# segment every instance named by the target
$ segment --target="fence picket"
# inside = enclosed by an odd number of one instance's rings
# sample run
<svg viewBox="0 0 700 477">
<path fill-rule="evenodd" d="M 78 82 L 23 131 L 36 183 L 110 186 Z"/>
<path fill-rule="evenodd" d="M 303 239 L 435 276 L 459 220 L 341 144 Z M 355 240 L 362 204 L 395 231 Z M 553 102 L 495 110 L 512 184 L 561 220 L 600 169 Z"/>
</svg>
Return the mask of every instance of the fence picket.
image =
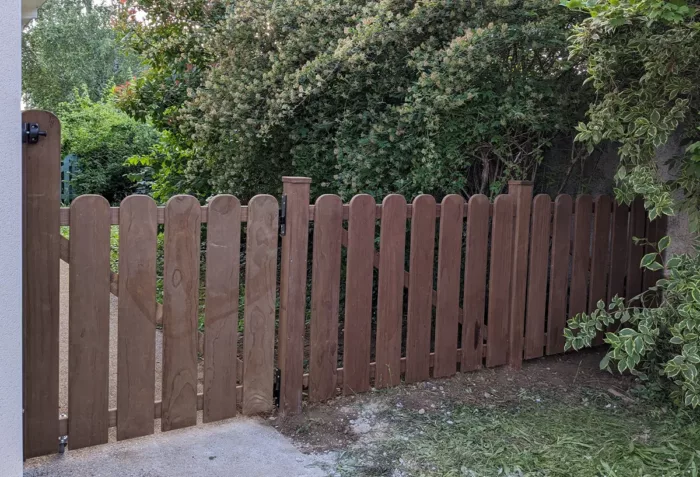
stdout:
<svg viewBox="0 0 700 477">
<path fill-rule="evenodd" d="M 362 194 L 352 198 L 350 202 L 348 233 L 346 290 L 346 302 L 344 328 L 344 394 L 350 394 L 369 390 L 370 380 L 371 321 L 372 307 L 374 240 L 376 215 L 373 196 Z"/>
<path fill-rule="evenodd" d="M 401 378 L 400 373 L 404 285 L 405 240 L 406 228 L 406 200 L 402 195 L 392 194 L 384 198 L 382 205 L 382 218 L 380 234 L 380 246 L 377 318 L 375 387 L 380 388 L 399 385 Z"/>
<path fill-rule="evenodd" d="M 155 399 L 155 348 L 156 326 L 156 256 L 157 234 L 157 205 L 151 197 L 140 195 L 133 195 L 124 199 L 120 204 L 119 253 L 118 351 L 117 396 L 117 439 L 121 440 L 153 434 L 153 403 Z"/>
<path fill-rule="evenodd" d="M 162 409 L 161 424 L 162 432 L 195 425 L 197 409 L 197 331 L 201 218 L 199 203 L 196 198 L 186 195 L 176 195 L 167 202 L 165 212 L 165 229 L 163 295 L 163 346 Z"/>
<path fill-rule="evenodd" d="M 488 257 L 490 204 L 488 198 L 484 195 L 473 195 L 468 202 L 467 235 L 465 245 L 465 267 L 462 335 L 460 372 L 476 370 L 482 366 L 483 356 L 483 336 L 482 331 L 484 326 L 486 306 L 486 277 Z"/>
<path fill-rule="evenodd" d="M 247 229 L 246 289 L 244 327 L 243 413 L 249 415 L 270 410 L 274 407 L 273 396 L 276 286 L 278 219 L 278 201 L 271 195 L 257 195 L 249 202 L 249 217 Z"/>
<path fill-rule="evenodd" d="M 633 238 L 644 238 L 645 234 L 646 220 L 646 212 L 644 208 L 644 203 L 642 198 L 638 198 L 633 201 L 630 211 L 628 243 L 630 248 L 628 253 L 627 276 L 626 299 L 628 302 L 641 293 L 642 289 L 643 272 L 640 265 L 644 252 L 644 246 L 635 244 Z M 638 301 L 632 305 L 639 306 Z"/>
<path fill-rule="evenodd" d="M 611 214 L 612 201 L 610 197 L 606 196 L 598 196 L 595 200 L 595 210 L 593 230 L 593 239 L 591 249 L 591 266 L 590 287 L 588 309 L 590 313 L 595 309 L 599 300 L 606 301 L 607 295 L 607 283 L 610 258 L 610 250 L 609 246 L 610 240 Z M 594 341 L 594 345 L 599 345 L 603 343 L 603 334 L 599 332 Z"/>
<path fill-rule="evenodd" d="M 464 199 L 459 195 L 452 194 L 445 197 L 442 202 L 440 221 L 436 316 L 435 333 L 435 361 L 433 371 L 433 377 L 447 377 L 456 373 L 456 357 L 458 330 L 461 260 Z"/>
<path fill-rule="evenodd" d="M 232 195 L 216 195 L 209 203 L 207 233 L 206 266 L 206 275 L 204 369 L 204 385 L 203 422 L 209 422 L 229 418 L 236 415 L 237 342 L 239 299 L 241 212 L 240 201 Z"/>
<path fill-rule="evenodd" d="M 278 347 L 277 358 L 281 376 L 279 406 L 282 414 L 296 414 L 301 412 L 302 402 L 306 300 L 309 215 L 310 178 L 300 177 L 283 177 L 283 197 L 286 202 L 286 234 L 281 238 Z"/>
<path fill-rule="evenodd" d="M 611 254 L 608 294 L 608 301 L 617 296 L 623 298 L 625 297 L 625 279 L 627 267 L 628 252 L 631 245 L 628 235 L 629 206 L 615 202 L 613 216 Z"/>
<path fill-rule="evenodd" d="M 429 361 L 431 338 L 433 274 L 436 208 L 435 199 L 429 195 L 420 195 L 414 199 L 411 223 L 411 231 L 409 269 L 409 279 L 405 381 L 409 383 L 427 380 L 430 376 L 430 365 Z"/>
<path fill-rule="evenodd" d="M 588 285 L 590 258 L 591 219 L 593 199 L 590 195 L 582 195 L 577 198 L 576 202 L 574 220 L 574 237 L 570 295 L 568 316 L 571 317 L 579 313 L 587 312 Z"/>
<path fill-rule="evenodd" d="M 110 243 L 109 204 L 102 196 L 84 195 L 74 200 L 71 206 L 72 219 L 70 244 L 71 262 L 69 273 L 69 384 L 68 391 L 70 427 L 70 449 L 77 449 L 108 442 L 109 410 L 109 332 L 110 308 L 109 295 Z"/>
<path fill-rule="evenodd" d="M 59 352 L 60 238 L 59 222 L 61 129 L 59 120 L 53 114 L 43 111 L 26 111 L 22 113 L 22 122 L 37 123 L 48 133 L 37 144 L 23 144 L 22 212 L 23 274 L 23 423 L 24 427 L 23 448 L 25 459 L 56 452 L 59 432 L 57 417 L 59 402 Z"/>
<path fill-rule="evenodd" d="M 646 237 L 648 241 L 654 244 L 654 246 L 649 245 L 645 246 L 644 254 L 658 251 L 656 244 L 666 234 L 667 222 L 668 216 L 663 215 L 656 218 L 652 221 L 647 221 Z M 663 278 L 663 269 L 655 271 L 643 269 L 643 290 L 647 290 L 656 285 L 657 280 Z M 658 306 L 658 293 L 648 292 L 645 302 L 650 306 Z"/>
<path fill-rule="evenodd" d="M 550 244 L 552 213 L 551 200 L 548 194 L 540 194 L 533 199 L 532 210 L 532 220 L 530 244 L 527 304 L 525 327 L 525 335 L 524 358 L 529 359 L 540 357 L 544 354 L 545 340 L 545 321 Z"/>
<path fill-rule="evenodd" d="M 493 367 L 506 364 L 507 360 L 508 342 L 510 285 L 511 281 L 514 231 L 513 226 L 514 205 L 512 195 L 502 195 L 495 198 L 492 228 L 491 253 L 488 310 L 488 329 L 486 367 Z"/>
<path fill-rule="evenodd" d="M 332 398 L 335 394 L 336 386 L 338 338 L 339 303 L 343 206 L 342 199 L 336 195 L 323 195 L 316 200 L 315 208 L 312 271 L 312 290 L 309 379 L 309 400 L 316 402 Z"/>
<path fill-rule="evenodd" d="M 567 318 L 567 297 L 568 293 L 571 237 L 571 221 L 573 201 L 570 195 L 560 195 L 555 199 L 553 219 L 552 246 L 549 285 L 549 295 L 547 323 L 547 342 L 546 351 L 548 355 L 563 353 L 565 342 L 563 334 Z"/>
</svg>

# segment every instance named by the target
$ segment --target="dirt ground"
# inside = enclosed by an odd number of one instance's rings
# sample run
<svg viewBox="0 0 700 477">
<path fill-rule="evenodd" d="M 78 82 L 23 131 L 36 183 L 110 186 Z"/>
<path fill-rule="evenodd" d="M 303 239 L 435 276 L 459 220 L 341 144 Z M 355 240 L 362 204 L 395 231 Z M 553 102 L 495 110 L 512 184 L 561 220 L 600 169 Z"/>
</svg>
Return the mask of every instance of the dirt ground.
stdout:
<svg viewBox="0 0 700 477">
<path fill-rule="evenodd" d="M 525 401 L 539 402 L 543 398 L 554 399 L 560 403 L 579 403 L 592 393 L 603 393 L 621 401 L 631 400 L 627 393 L 634 384 L 632 380 L 600 371 L 599 364 L 604 352 L 598 350 L 548 357 L 525 362 L 521 371 L 515 371 L 505 367 L 487 369 L 465 374 L 458 374 L 452 378 L 432 380 L 428 382 L 400 386 L 389 390 L 377 390 L 364 394 L 339 397 L 327 403 L 319 404 L 305 404 L 302 414 L 296 416 L 271 418 L 270 424 L 289 437 L 306 453 L 322 453 L 343 451 L 360 442 L 366 436 L 372 434 L 375 439 L 377 432 L 391 432 L 391 410 L 400 409 L 403 414 L 412 411 L 421 414 L 442 408 L 446 409 L 462 404 L 486 408 L 511 407 Z"/>
</svg>

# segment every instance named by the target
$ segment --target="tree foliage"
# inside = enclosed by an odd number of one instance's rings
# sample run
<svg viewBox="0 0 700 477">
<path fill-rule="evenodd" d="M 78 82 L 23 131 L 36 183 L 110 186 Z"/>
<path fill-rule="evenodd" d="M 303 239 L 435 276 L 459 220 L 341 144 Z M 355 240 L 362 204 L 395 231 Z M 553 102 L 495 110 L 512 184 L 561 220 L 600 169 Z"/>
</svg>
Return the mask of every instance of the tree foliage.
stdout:
<svg viewBox="0 0 700 477">
<path fill-rule="evenodd" d="M 59 103 L 74 100 L 74 92 L 87 90 L 87 94 L 94 101 L 101 99 L 107 88 L 115 84 L 122 83 L 140 70 L 140 59 L 134 55 L 128 55 L 121 45 L 111 24 L 117 12 L 116 5 L 108 2 L 96 3 L 92 0 L 50 0 L 39 10 L 37 19 L 28 26 L 23 33 L 22 58 L 23 73 L 22 79 L 25 102 L 31 107 L 56 111 Z"/>
<path fill-rule="evenodd" d="M 474 1 L 340 0 L 241 1 L 232 6 L 225 2 L 191 2 L 187 7 L 170 0 L 142 0 L 134 7 L 145 11 L 149 22 L 137 22 L 127 16 L 123 24 L 132 45 L 146 57 L 151 67 L 146 75 L 120 89 L 119 107 L 168 127 L 180 150 L 192 150 L 170 164 L 193 190 L 235 193 L 244 198 L 259 192 L 277 190 L 281 174 L 307 174 L 314 179 L 316 193 L 341 191 L 345 196 L 362 190 L 380 196 L 388 192 L 430 193 L 499 191 L 505 179 L 531 177 L 553 138 L 570 133 L 583 116 L 591 91 L 583 86 L 576 62 L 565 59 L 569 28 L 581 15 L 543 0 Z"/>
<path fill-rule="evenodd" d="M 98 194 L 103 196 L 111 203 L 116 203 L 136 189 L 130 174 L 139 174 L 139 166 L 124 164 L 131 156 L 147 154 L 158 139 L 158 134 L 151 126 L 137 121 L 115 107 L 112 102 L 93 102 L 86 93 L 81 94 L 76 92 L 76 98 L 73 102 L 59 104 L 58 114 L 62 124 L 62 155 L 74 154 L 78 157 L 77 166 L 78 171 L 73 175 L 71 182 L 77 194 Z"/>
<path fill-rule="evenodd" d="M 587 121 L 580 124 L 577 138 L 591 147 L 603 141 L 619 142 L 620 168 L 617 175 L 619 198 L 629 202 L 636 194 L 644 196 L 652 219 L 662 214 L 670 215 L 679 209 L 689 214 L 693 231 L 699 231 L 700 212 L 700 105 L 700 24 L 697 20 L 700 2 L 693 0 L 604 0 L 593 2 L 578 0 L 564 0 L 564 4 L 574 9 L 586 11 L 590 16 L 575 28 L 572 40 L 571 55 L 586 61 L 588 74 L 597 94 L 589 109 Z M 659 174 L 655 159 L 657 149 L 668 142 L 670 135 L 682 130 L 685 153 L 671 164 L 677 178 L 665 181 Z M 677 191 L 685 198 L 674 208 L 673 191 Z"/>
</svg>

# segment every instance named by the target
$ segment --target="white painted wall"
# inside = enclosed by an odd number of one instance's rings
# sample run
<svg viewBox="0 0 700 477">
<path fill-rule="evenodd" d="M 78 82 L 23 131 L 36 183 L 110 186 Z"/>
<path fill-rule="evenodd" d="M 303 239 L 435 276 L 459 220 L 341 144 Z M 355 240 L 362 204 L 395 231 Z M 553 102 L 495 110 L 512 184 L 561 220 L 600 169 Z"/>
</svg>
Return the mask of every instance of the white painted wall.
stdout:
<svg viewBox="0 0 700 477">
<path fill-rule="evenodd" d="M 0 70 L 0 166 L 3 176 L 3 183 L 0 192 L 0 477 L 18 477 L 22 475 L 22 317 L 21 168 L 21 138 L 20 134 L 21 112 L 21 41 L 22 7 L 21 0 L 4 0 L 0 22 L 0 59 L 2 66 Z"/>
</svg>

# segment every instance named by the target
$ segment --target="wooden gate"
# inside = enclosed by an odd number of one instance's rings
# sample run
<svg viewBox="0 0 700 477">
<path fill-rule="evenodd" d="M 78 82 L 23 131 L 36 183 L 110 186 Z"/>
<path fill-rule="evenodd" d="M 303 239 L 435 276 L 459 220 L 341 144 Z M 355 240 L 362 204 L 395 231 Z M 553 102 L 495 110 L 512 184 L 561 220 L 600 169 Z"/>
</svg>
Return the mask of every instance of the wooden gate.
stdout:
<svg viewBox="0 0 700 477">
<path fill-rule="evenodd" d="M 258 194 L 244 206 L 232 195 L 218 195 L 202 206 L 196 198 L 179 194 L 160 207 L 150 197 L 133 195 L 112 208 L 103 197 L 88 195 L 76 198 L 69 207 L 60 207 L 60 125 L 52 114 L 32 111 L 24 113 L 24 121 L 39 123 L 48 136 L 24 148 L 24 384 L 25 456 L 30 457 L 56 452 L 60 436 L 68 436 L 71 449 L 106 443 L 114 426 L 118 440 L 152 434 L 157 418 L 163 432 L 197 424 L 199 410 L 205 422 L 271 411 L 275 405 L 275 383 L 281 412 L 300 413 L 303 395 L 314 401 L 391 386 L 508 364 L 516 368 L 525 360 L 563 352 L 566 319 L 616 295 L 630 298 L 654 284 L 659 274 L 638 268 L 645 247 L 633 245 L 632 236 L 661 237 L 665 222 L 647 223 L 642 202 L 620 206 L 607 197 L 533 196 L 530 182 L 511 182 L 509 192 L 490 203 L 487 197 L 448 195 L 438 204 L 432 196 L 422 194 L 409 203 L 400 195 L 388 195 L 379 205 L 370 195 L 357 195 L 345 205 L 339 196 L 323 195 L 311 206 L 309 178 L 283 177 L 283 198 Z M 59 417 L 59 259 L 69 263 L 68 364 L 68 414 Z M 118 297 L 116 408 L 109 409 L 110 294 Z M 156 334 L 162 333 L 162 399 L 156 399 Z M 110 250 L 111 235 L 118 231 L 118 249 Z"/>
</svg>

